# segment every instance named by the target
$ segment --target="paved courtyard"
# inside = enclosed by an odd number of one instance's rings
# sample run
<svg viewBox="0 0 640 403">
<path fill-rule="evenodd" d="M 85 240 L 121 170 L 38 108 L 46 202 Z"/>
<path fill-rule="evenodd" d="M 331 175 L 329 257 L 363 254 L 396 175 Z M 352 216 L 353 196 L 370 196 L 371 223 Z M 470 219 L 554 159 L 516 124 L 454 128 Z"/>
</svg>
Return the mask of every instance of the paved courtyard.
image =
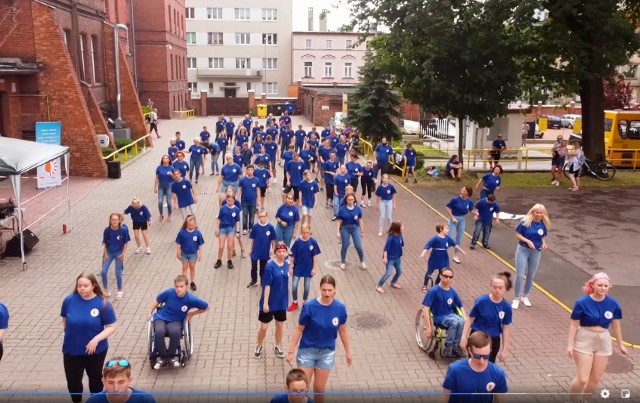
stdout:
<svg viewBox="0 0 640 403">
<path fill-rule="evenodd" d="M 112 301 L 118 317 L 118 331 L 110 340 L 109 356 L 122 355 L 132 360 L 135 387 L 155 393 L 157 400 L 211 401 L 211 393 L 233 394 L 223 399 L 231 401 L 266 401 L 270 395 L 281 390 L 289 365 L 273 355 L 273 325 L 266 339 L 264 359 L 252 358 L 257 330 L 258 288 L 246 290 L 251 260 L 235 258 L 235 269 L 213 269 L 218 246 L 213 234 L 218 201 L 214 193 L 218 178 L 207 175 L 195 186 L 198 194 L 197 215 L 206 243 L 202 261 L 197 265 L 198 296 L 210 302 L 211 311 L 194 319 L 195 354 L 185 368 L 154 371 L 148 365 L 146 313 L 158 292 L 172 286 L 172 279 L 180 272 L 174 242 L 181 220 L 160 223 L 153 188 L 154 172 L 173 132 L 180 130 L 188 144 L 204 125 L 214 128 L 214 119 L 197 119 L 160 122 L 161 140 L 155 140 L 155 147 L 125 167 L 119 180 L 90 181 L 82 180 L 73 182 L 73 231 L 62 236 L 63 212 L 53 213 L 38 224 L 39 245 L 28 255 L 29 270 L 22 272 L 19 260 L 8 259 L 0 263 L 0 300 L 10 308 L 11 320 L 0 371 L 0 401 L 15 393 L 58 392 L 61 400 L 67 399 L 61 352 L 63 330 L 59 314 L 62 300 L 73 290 L 75 277 L 82 271 L 98 272 L 101 264 L 101 236 L 110 212 L 123 212 L 134 196 L 142 199 L 154 216 L 150 232 L 152 255 L 135 255 L 131 246 L 125 264 L 124 299 Z M 383 393 L 366 400 L 422 400 L 430 393 L 439 392 L 448 362 L 431 360 L 416 346 L 414 318 L 424 295 L 420 290 L 426 262 L 418 258 L 427 239 L 435 234 L 435 225 L 443 220 L 405 189 L 399 188 L 398 208 L 393 215 L 405 225 L 402 290 L 388 289 L 384 296 L 375 292 L 375 284 L 384 271 L 381 256 L 385 238 L 376 236 L 378 212 L 373 208 L 364 209 L 365 236 L 363 240 L 368 272 L 352 266 L 343 272 L 338 268 L 339 252 L 330 210 L 317 208 L 312 231 L 322 250 L 319 276 L 330 273 L 337 278 L 338 298 L 346 303 L 354 366 L 347 368 L 341 344 L 337 347 L 336 368 L 329 380 L 328 391 L 348 394 L 339 399 L 375 392 Z M 514 313 L 511 354 L 504 365 L 512 392 L 544 393 L 536 399 L 563 401 L 574 371 L 573 362 L 564 356 L 569 314 L 537 290 L 532 296 L 533 308 L 523 308 Z M 478 295 L 489 292 L 489 276 L 507 267 L 483 250 L 469 251 L 467 241 L 454 284 L 468 309 Z M 630 389 L 633 396 L 640 396 L 640 353 L 633 349 L 629 358 L 612 357 L 613 367 L 601 384 L 612 391 L 612 400 L 620 397 L 620 389 Z M 279 187 L 274 185 L 267 204 L 272 216 L 280 202 Z M 284 337 L 287 345 L 300 311 L 289 316 Z M 10 401 L 40 401 L 43 396 L 15 394 Z M 347 260 L 357 262 L 355 251 L 351 247 Z M 298 116 L 292 124 L 311 125 Z M 318 282 L 312 283 L 313 295 L 317 295 Z M 640 308 L 623 306 L 623 311 Z M 116 281 L 110 269 L 110 283 Z M 319 194 L 317 200 L 324 201 L 324 194 Z M 577 299 L 580 288 L 575 285 Z"/>
</svg>

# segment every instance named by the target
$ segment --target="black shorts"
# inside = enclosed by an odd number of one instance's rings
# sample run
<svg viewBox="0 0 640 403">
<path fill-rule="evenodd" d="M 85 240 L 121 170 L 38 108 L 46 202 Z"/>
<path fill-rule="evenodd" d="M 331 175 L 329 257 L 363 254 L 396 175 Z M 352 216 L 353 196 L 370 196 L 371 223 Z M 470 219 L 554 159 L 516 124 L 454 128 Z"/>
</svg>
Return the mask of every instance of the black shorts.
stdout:
<svg viewBox="0 0 640 403">
<path fill-rule="evenodd" d="M 283 193 L 286 194 L 290 193 L 291 191 L 292 189 L 293 191 L 294 202 L 299 200 L 299 187 L 295 186 L 284 186 L 283 189 Z"/>
<path fill-rule="evenodd" d="M 266 194 L 267 187 L 261 187 L 259 188 L 260 190 L 260 194 L 262 198 L 264 198 Z"/>
<path fill-rule="evenodd" d="M 148 224 L 147 222 L 141 223 L 137 222 L 133 222 L 133 230 L 147 230 L 148 228 Z"/>
<path fill-rule="evenodd" d="M 497 162 L 499 161 L 501 157 L 501 152 L 499 151 L 497 151 L 493 150 L 495 151 L 490 151 L 489 154 L 493 160 Z"/>
<path fill-rule="evenodd" d="M 286 315 L 286 311 L 284 310 L 282 311 L 271 311 L 267 313 L 263 312 L 264 311 L 259 311 L 258 320 L 262 323 L 269 323 L 274 319 L 278 322 L 285 322 L 287 318 Z"/>
</svg>

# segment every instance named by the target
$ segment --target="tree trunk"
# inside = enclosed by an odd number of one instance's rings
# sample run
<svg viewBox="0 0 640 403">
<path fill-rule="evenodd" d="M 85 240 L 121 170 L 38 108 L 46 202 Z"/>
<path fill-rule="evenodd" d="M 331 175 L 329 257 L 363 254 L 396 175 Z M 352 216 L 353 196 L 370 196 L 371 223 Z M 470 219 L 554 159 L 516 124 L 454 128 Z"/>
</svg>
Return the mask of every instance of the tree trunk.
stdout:
<svg viewBox="0 0 640 403">
<path fill-rule="evenodd" d="M 602 160 L 605 158 L 604 135 L 604 93 L 603 82 L 601 78 L 597 77 L 580 81 L 580 93 L 582 109 L 582 146 L 586 157 L 594 161 Z"/>
<path fill-rule="evenodd" d="M 464 161 L 463 157 L 464 139 L 464 122 L 465 118 L 464 116 L 462 117 L 458 117 L 458 154 L 461 163 L 465 162 Z"/>
</svg>

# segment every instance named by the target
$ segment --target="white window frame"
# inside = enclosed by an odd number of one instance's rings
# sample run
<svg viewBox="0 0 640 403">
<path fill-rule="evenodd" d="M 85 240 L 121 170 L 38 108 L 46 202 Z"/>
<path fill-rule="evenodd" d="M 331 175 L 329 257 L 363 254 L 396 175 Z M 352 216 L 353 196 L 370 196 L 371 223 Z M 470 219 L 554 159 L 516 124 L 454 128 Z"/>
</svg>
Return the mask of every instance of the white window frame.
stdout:
<svg viewBox="0 0 640 403">
<path fill-rule="evenodd" d="M 197 58 L 193 57 L 187 57 L 187 69 L 197 69 Z"/>
<path fill-rule="evenodd" d="M 263 33 L 262 36 L 262 44 L 264 45 L 273 46 L 277 46 L 278 44 L 278 34 L 276 33 Z"/>
<path fill-rule="evenodd" d="M 264 83 L 265 89 L 264 87 L 264 92 L 269 95 L 277 95 L 278 93 L 278 83 L 276 82 L 266 82 Z"/>
<path fill-rule="evenodd" d="M 222 32 L 208 32 L 207 35 L 207 44 L 210 45 L 224 45 L 224 36 Z M 217 38 L 219 40 L 213 40 Z"/>
<path fill-rule="evenodd" d="M 212 20 L 222 20 L 223 18 L 223 12 L 221 7 L 207 7 L 207 19 Z"/>
<path fill-rule="evenodd" d="M 262 61 L 262 69 L 265 70 L 277 70 L 278 68 L 278 59 L 276 58 L 263 58 Z"/>
<path fill-rule="evenodd" d="M 329 61 L 325 61 L 324 63 L 323 70 L 323 77 L 326 78 L 332 78 L 334 77 L 333 72 L 333 62 Z"/>
<path fill-rule="evenodd" d="M 251 43 L 251 37 L 250 33 L 235 33 L 235 44 L 238 45 L 250 45 Z"/>
<path fill-rule="evenodd" d="M 306 39 L 305 42 L 305 49 L 312 49 L 312 40 L 310 39 Z"/>
<path fill-rule="evenodd" d="M 211 69 L 224 69 L 224 58 L 216 57 L 211 57 L 209 58 L 208 59 L 208 68 Z"/>
<path fill-rule="evenodd" d="M 332 40 L 327 40 L 326 39 L 325 44 L 326 49 L 332 49 Z"/>
<path fill-rule="evenodd" d="M 348 38 L 345 42 L 345 48 L 348 49 L 352 49 L 353 47 L 353 40 L 349 39 Z"/>
<path fill-rule="evenodd" d="M 353 73 L 353 63 L 351 62 L 345 62 L 344 65 L 344 78 L 354 78 Z"/>
<path fill-rule="evenodd" d="M 234 10 L 235 20 L 238 21 L 249 21 L 250 19 L 250 8 L 235 8 Z"/>
<path fill-rule="evenodd" d="M 186 32 L 186 41 L 187 45 L 195 45 L 197 42 L 196 36 L 196 32 Z"/>
<path fill-rule="evenodd" d="M 185 18 L 189 20 L 190 19 L 195 19 L 195 8 L 193 7 L 186 7 L 185 10 Z"/>
<path fill-rule="evenodd" d="M 196 94 L 198 92 L 198 88 L 197 82 L 189 82 L 188 81 L 187 86 L 189 90 L 192 94 Z"/>
<path fill-rule="evenodd" d="M 312 78 L 313 76 L 313 61 L 304 61 L 303 64 L 304 77 L 307 78 Z"/>
<path fill-rule="evenodd" d="M 90 51 L 90 56 L 92 81 L 91 81 L 94 85 L 96 82 L 96 70 L 94 42 L 94 36 L 89 36 L 88 41 L 89 41 Z"/>
<path fill-rule="evenodd" d="M 278 21 L 278 9 L 268 8 L 263 8 L 262 11 L 262 21 Z"/>
<path fill-rule="evenodd" d="M 242 69 L 240 70 L 250 69 L 251 67 L 251 59 L 249 58 L 235 58 L 235 65 L 236 69 Z"/>
</svg>

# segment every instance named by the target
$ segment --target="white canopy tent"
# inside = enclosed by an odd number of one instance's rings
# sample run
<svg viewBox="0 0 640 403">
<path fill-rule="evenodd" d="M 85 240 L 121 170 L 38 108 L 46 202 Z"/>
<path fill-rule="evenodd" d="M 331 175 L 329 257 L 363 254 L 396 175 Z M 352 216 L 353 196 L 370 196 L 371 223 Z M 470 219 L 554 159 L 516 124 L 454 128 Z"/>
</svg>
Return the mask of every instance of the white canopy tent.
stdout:
<svg viewBox="0 0 640 403">
<path fill-rule="evenodd" d="M 17 216 L 20 239 L 21 256 L 23 269 L 26 269 L 26 262 L 24 248 L 23 219 L 21 205 L 21 184 L 22 174 L 57 158 L 64 156 L 65 160 L 67 211 L 70 215 L 69 181 L 69 148 L 65 146 L 55 145 L 2 137 L 0 137 L 0 175 L 9 177 L 10 178 L 17 204 L 18 212 Z"/>
</svg>

